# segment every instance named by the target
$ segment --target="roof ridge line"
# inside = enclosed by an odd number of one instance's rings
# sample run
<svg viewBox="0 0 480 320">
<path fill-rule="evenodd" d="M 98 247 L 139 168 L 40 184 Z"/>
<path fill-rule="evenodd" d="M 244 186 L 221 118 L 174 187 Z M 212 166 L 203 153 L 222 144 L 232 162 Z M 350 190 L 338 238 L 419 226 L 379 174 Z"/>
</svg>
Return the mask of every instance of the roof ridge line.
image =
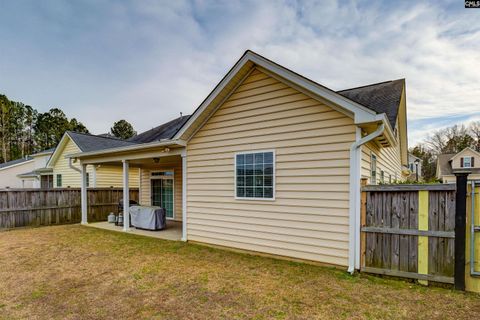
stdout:
<svg viewBox="0 0 480 320">
<path fill-rule="evenodd" d="M 336 91 L 338 93 L 345 91 L 346 91 L 363 88 L 377 85 L 384 84 L 392 82 L 401 80 L 405 80 L 405 78 L 399 78 L 401 79 L 389 80 L 383 81 L 375 83 L 365 85 L 354 87 L 349 88 Z"/>
</svg>

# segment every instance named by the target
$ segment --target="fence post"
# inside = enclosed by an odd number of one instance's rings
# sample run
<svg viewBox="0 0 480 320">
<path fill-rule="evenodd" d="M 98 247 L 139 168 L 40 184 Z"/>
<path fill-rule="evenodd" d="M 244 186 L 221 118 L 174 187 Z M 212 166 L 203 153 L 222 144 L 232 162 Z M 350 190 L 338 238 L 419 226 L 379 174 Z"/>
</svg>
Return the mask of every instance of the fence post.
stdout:
<svg viewBox="0 0 480 320">
<path fill-rule="evenodd" d="M 428 231 L 429 227 L 429 191 L 424 190 L 420 190 L 418 193 L 418 230 L 423 231 Z M 428 264 L 429 260 L 429 243 L 428 236 L 418 236 L 418 273 L 428 275 L 429 273 L 429 268 Z M 423 285 L 428 285 L 428 280 L 419 280 L 418 282 Z"/>
<path fill-rule="evenodd" d="M 465 290 L 465 267 L 466 261 L 465 257 L 466 231 L 466 212 L 467 190 L 467 181 L 469 172 L 456 172 L 456 202 L 455 225 L 455 252 L 454 283 L 455 290 Z"/>
</svg>

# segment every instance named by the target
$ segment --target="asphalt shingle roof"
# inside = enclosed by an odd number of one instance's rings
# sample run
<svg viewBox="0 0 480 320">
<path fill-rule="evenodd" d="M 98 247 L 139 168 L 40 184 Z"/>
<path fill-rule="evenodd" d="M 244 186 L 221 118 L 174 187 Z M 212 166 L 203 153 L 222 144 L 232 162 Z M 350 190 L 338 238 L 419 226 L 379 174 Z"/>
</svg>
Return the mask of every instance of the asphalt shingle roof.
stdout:
<svg viewBox="0 0 480 320">
<path fill-rule="evenodd" d="M 109 137 L 99 136 L 88 134 L 73 132 L 69 131 L 68 134 L 81 150 L 83 152 L 87 152 L 107 149 L 127 146 L 130 145 L 134 145 L 135 143 L 127 141 Z"/>
<path fill-rule="evenodd" d="M 14 165 L 29 161 L 30 160 L 34 159 L 28 156 L 27 157 L 14 160 L 13 160 L 3 163 L 0 164 L 0 169 L 8 167 Z"/>
<path fill-rule="evenodd" d="M 450 159 L 456 154 L 452 153 L 450 154 L 442 154 L 438 155 L 437 160 L 441 175 L 449 175 L 453 174 L 452 168 L 450 163 Z"/>
<path fill-rule="evenodd" d="M 178 131 L 189 118 L 189 115 L 185 115 L 177 118 L 166 123 L 160 125 L 154 128 L 139 134 L 133 137 L 128 140 L 129 142 L 140 143 L 145 143 L 162 140 L 163 139 L 169 139 L 173 138 Z"/>
<path fill-rule="evenodd" d="M 379 114 L 384 113 L 386 114 L 392 128 L 395 128 L 396 121 L 398 114 L 400 102 L 404 84 L 404 79 L 398 79 L 400 80 L 395 80 L 378 83 L 339 91 L 337 93 L 374 111 Z"/>
</svg>

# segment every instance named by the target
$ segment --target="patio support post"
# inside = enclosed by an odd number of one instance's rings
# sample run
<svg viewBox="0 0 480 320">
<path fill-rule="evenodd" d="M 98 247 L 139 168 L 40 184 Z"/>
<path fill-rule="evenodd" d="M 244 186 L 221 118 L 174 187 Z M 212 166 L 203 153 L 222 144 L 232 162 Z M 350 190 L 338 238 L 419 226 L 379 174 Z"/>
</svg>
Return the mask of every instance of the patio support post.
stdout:
<svg viewBox="0 0 480 320">
<path fill-rule="evenodd" d="M 128 160 L 122 160 L 123 166 L 123 231 L 128 231 L 130 230 L 129 225 L 130 227 L 129 205 L 129 164 Z"/>
<path fill-rule="evenodd" d="M 82 163 L 81 166 L 81 224 L 86 224 L 88 223 L 87 212 L 88 208 L 87 207 L 87 165 Z"/>
<path fill-rule="evenodd" d="M 186 151 L 185 149 L 182 153 L 182 241 L 187 241 L 187 187 L 187 162 Z"/>
</svg>

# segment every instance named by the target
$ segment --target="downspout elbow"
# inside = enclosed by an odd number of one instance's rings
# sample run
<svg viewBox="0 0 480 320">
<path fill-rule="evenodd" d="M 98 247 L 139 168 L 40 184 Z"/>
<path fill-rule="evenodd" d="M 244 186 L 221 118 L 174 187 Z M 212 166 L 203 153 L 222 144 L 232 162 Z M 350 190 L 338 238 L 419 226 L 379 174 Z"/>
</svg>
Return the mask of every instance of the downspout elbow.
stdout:
<svg viewBox="0 0 480 320">
<path fill-rule="evenodd" d="M 82 172 L 81 169 L 80 169 L 73 165 L 72 160 L 72 158 L 69 158 L 69 167 L 74 170 L 80 173 Z"/>
</svg>

